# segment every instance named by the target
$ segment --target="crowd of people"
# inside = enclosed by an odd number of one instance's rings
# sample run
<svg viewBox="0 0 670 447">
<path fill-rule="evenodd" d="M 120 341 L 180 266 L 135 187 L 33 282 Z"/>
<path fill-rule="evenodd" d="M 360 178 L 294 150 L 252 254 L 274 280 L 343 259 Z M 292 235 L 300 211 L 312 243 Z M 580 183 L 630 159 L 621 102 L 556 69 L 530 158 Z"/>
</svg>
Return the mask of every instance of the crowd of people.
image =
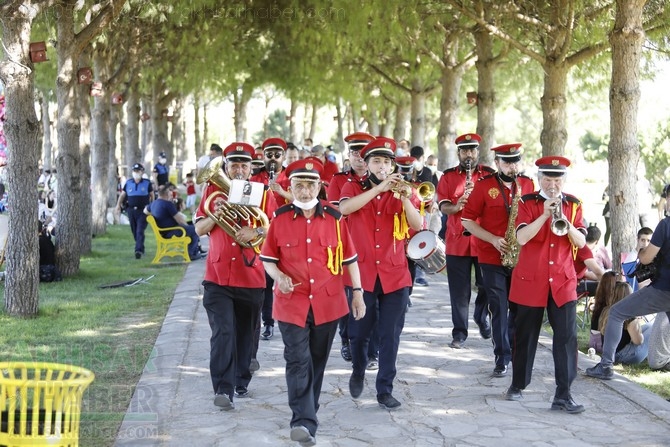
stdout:
<svg viewBox="0 0 670 447">
<path fill-rule="evenodd" d="M 193 241 L 188 250 L 194 260 L 203 254 L 197 238 L 208 236 L 203 299 L 211 330 L 210 372 L 215 405 L 223 410 L 235 409 L 235 400 L 249 396 L 253 373 L 261 367 L 257 359 L 259 340 L 272 340 L 278 325 L 284 347 L 288 401 L 291 411 L 290 438 L 303 446 L 316 444 L 319 398 L 328 356 L 336 334 L 341 338 L 341 357 L 352 365 L 348 393 L 357 400 L 365 389 L 367 372 L 377 370 L 374 388 L 380 408 L 395 410 L 403 404 L 393 394 L 399 343 L 414 286 L 428 286 L 425 259 L 408 259 L 406 251 L 414 236 L 430 230 L 438 243 L 433 256 L 446 265 L 452 313 L 451 349 L 460 350 L 468 343 L 470 300 L 476 289 L 473 319 L 483 339 L 491 339 L 491 377 L 513 377 L 503 397 L 518 402 L 531 384 L 534 359 L 545 314 L 552 329 L 556 390 L 550 409 L 575 414 L 586 410 L 572 396 L 571 386 L 577 374 L 577 303 L 583 296 L 591 314 L 591 345 L 602 354 L 602 362 L 586 373 L 597 378 L 612 378 L 612 363 L 639 363 L 648 358 L 651 368 L 670 371 L 670 264 L 657 259 L 670 259 L 670 220 L 662 219 L 655 231 L 644 227 L 638 235 L 638 250 L 621 261 L 649 264 L 656 258 L 657 277 L 638 284 L 611 257 L 601 242 L 601 229 L 585 221 L 581 200 L 566 192 L 571 161 L 559 155 L 536 159 L 537 179 L 532 179 L 521 172 L 522 144 L 516 143 L 493 146 L 494 167 L 479 163 L 481 137 L 473 132 L 456 137 L 458 164 L 440 173 L 436 158 L 410 143 L 358 132 L 345 137 L 348 148 L 342 170 L 328 148 L 306 140 L 300 148 L 280 138 L 268 138 L 257 147 L 236 141 L 223 148 L 213 143 L 208 154 L 198 161 L 198 172 L 214 167 L 228 178 L 226 187 L 212 180 L 201 185 L 200 202 L 194 173 L 186 176 L 186 208 L 192 211 L 194 225 L 186 221 L 172 201 L 169 184 L 153 186 L 140 163 L 133 166 L 133 178 L 125 184 L 118 205 L 126 201 L 138 259 L 144 252 L 145 213 L 152 213 L 161 226 L 178 225 L 186 228 Z M 241 184 L 243 202 L 234 201 Z M 252 191 L 258 191 L 257 201 L 251 204 Z M 155 179 L 168 174 L 158 169 Z"/>
</svg>

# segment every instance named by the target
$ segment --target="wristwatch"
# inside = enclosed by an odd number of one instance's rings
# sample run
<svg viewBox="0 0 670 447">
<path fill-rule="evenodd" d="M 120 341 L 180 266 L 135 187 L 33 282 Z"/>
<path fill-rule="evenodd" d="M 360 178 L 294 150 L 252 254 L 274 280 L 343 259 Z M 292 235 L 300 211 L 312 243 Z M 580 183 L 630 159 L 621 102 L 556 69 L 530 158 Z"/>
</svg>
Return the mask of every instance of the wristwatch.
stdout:
<svg viewBox="0 0 670 447">
<path fill-rule="evenodd" d="M 264 231 L 263 227 L 257 227 L 255 230 L 258 235 L 262 237 L 265 234 Z"/>
</svg>

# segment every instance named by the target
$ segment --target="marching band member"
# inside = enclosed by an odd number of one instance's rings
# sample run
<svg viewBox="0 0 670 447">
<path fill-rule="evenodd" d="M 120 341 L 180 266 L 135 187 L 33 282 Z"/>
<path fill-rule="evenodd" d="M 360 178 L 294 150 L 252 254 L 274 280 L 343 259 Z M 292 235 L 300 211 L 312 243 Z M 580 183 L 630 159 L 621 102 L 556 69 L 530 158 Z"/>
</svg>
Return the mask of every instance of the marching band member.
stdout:
<svg viewBox="0 0 670 447">
<path fill-rule="evenodd" d="M 361 155 L 368 164 L 370 187 L 364 191 L 360 182 L 348 182 L 343 187 L 339 204 L 341 212 L 346 216 L 351 227 L 356 229 L 352 235 L 360 260 L 361 277 L 366 309 L 373 309 L 378 305 L 379 357 L 379 369 L 376 381 L 377 401 L 383 409 L 395 409 L 402 404 L 392 396 L 393 383 L 396 373 L 396 361 L 400 337 L 404 324 L 409 289 L 411 282 L 405 250 L 409 227 L 418 230 L 422 228 L 422 218 L 412 202 L 410 193 L 396 194 L 390 190 L 400 186 L 401 174 L 392 174 L 396 147 L 396 141 L 383 137 L 379 137 L 362 148 Z M 350 322 L 349 332 L 353 361 L 353 370 L 349 382 L 350 395 L 356 399 L 362 394 L 367 363 L 367 349 L 376 312 L 368 311 L 362 320 Z"/>
<path fill-rule="evenodd" d="M 471 295 L 471 280 L 473 267 L 478 288 L 473 317 L 483 338 L 487 339 L 491 336 L 487 309 L 487 302 L 477 258 L 475 239 L 465 235 L 461 220 L 462 211 L 468 201 L 469 195 L 478 179 L 495 171 L 489 167 L 478 164 L 480 136 L 476 134 L 465 134 L 456 138 L 455 142 L 458 149 L 459 165 L 446 170 L 438 183 L 437 192 L 438 203 L 442 213 L 448 216 L 445 236 L 447 268 L 453 325 L 451 347 L 457 349 L 462 348 L 468 336 L 468 318 Z"/>
<path fill-rule="evenodd" d="M 314 445 L 318 425 L 317 412 L 325 368 L 340 318 L 350 312 L 344 292 L 343 270 L 346 266 L 353 288 L 353 297 L 351 305 L 351 315 L 356 321 L 366 315 L 356 252 L 345 221 L 333 206 L 317 199 L 321 186 L 320 176 L 323 168 L 318 160 L 308 158 L 291 163 L 286 169 L 294 199 L 292 204 L 283 206 L 277 210 L 262 250 L 261 258 L 268 274 L 276 284 L 273 314 L 279 325 L 283 339 L 289 405 L 292 411 L 290 438 L 304 446 Z"/>
<path fill-rule="evenodd" d="M 584 246 L 586 230 L 583 225 L 582 207 L 578 199 L 563 192 L 566 171 L 571 162 L 567 158 L 559 156 L 547 156 L 537 160 L 539 191 L 523 196 L 519 205 L 519 211 L 516 221 L 517 239 L 521 247 L 517 266 L 513 270 L 509 301 L 516 304 L 512 383 L 506 394 L 506 400 L 522 400 L 522 391 L 531 382 L 532 370 L 545 310 L 553 331 L 553 350 L 556 390 L 551 409 L 575 413 L 584 412 L 584 407 L 575 402 L 570 393 L 570 387 L 577 374 L 576 277 L 574 258 L 578 249 Z"/>
<path fill-rule="evenodd" d="M 228 234 L 208 213 L 219 215 L 227 205 L 227 197 L 218 197 L 210 201 L 210 210 L 205 209 L 209 196 L 221 190 L 215 183 L 209 182 L 203 193 L 203 197 L 195 216 L 196 233 L 200 236 L 209 234 L 210 242 L 203 284 L 204 288 L 203 305 L 206 309 L 211 330 L 210 373 L 215 395 L 214 404 L 224 410 L 234 409 L 233 396 L 243 397 L 248 394 L 248 385 L 251 379 L 250 364 L 253 345 L 253 333 L 260 310 L 265 286 L 265 273 L 256 249 L 241 247 L 240 242 L 245 243 L 264 236 L 269 228 L 254 220 L 237 222 L 241 228 L 234 234 Z M 226 175 L 231 179 L 249 180 L 254 149 L 250 144 L 237 142 L 229 145 L 224 151 Z M 273 195 L 265 188 L 261 210 L 266 214 L 274 212 L 276 205 Z"/>
<path fill-rule="evenodd" d="M 521 196 L 534 191 L 533 181 L 529 178 L 518 174 L 520 170 L 518 165 L 521 160 L 520 143 L 512 143 L 491 148 L 495 153 L 496 173 L 482 178 L 476 184 L 462 213 L 462 226 L 473 235 L 477 248 L 478 259 L 488 303 L 488 310 L 491 316 L 492 336 L 495 365 L 493 372 L 494 377 L 506 376 L 512 355 L 510 341 L 513 337 L 514 313 L 508 310 L 508 297 L 513 265 L 503 265 L 501 257 L 502 253 L 519 253 L 515 238 L 505 239 L 509 229 L 516 231 L 514 211 L 518 209 L 518 204 Z"/>
</svg>

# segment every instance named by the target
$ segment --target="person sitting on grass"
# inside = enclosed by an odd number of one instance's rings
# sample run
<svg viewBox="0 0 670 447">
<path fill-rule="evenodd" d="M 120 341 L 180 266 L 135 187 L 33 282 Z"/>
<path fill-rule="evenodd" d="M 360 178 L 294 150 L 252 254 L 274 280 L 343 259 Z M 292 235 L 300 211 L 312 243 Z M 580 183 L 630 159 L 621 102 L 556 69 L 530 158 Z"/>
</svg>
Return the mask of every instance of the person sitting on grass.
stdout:
<svg viewBox="0 0 670 447">
<path fill-rule="evenodd" d="M 640 317 L 636 317 L 631 319 L 624 321 L 621 340 L 616 348 L 614 362 L 626 365 L 632 365 L 641 363 L 647 358 L 648 352 L 649 336 L 651 329 L 651 324 L 646 322 Z M 617 282 L 614 287 L 613 293 L 607 297 L 607 305 L 602 311 L 598 320 L 598 326 L 601 333 L 604 337 L 605 329 L 611 307 L 625 298 L 633 292 L 631 286 L 625 282 Z"/>
<path fill-rule="evenodd" d="M 594 348 L 597 353 L 602 353 L 602 335 L 599 329 L 599 320 L 603 310 L 607 305 L 607 298 L 612 296 L 617 280 L 617 275 L 614 271 L 609 271 L 604 273 L 597 286 L 593 300 L 591 300 L 589 306 L 592 313 L 590 331 L 589 348 Z"/>
<path fill-rule="evenodd" d="M 670 371 L 670 315 L 660 311 L 656 316 L 651 330 L 651 334 L 649 338 L 648 351 L 648 361 L 649 367 L 653 370 Z"/>
</svg>

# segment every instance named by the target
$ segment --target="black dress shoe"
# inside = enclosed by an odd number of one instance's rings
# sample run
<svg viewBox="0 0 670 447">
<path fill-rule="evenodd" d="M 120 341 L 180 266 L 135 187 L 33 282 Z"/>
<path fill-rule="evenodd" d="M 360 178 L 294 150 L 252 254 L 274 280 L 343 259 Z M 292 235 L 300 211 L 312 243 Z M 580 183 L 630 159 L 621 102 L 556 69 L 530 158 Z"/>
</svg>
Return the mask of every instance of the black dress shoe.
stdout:
<svg viewBox="0 0 670 447">
<path fill-rule="evenodd" d="M 553 410 L 561 410 L 565 411 L 570 414 L 577 414 L 585 411 L 584 405 L 577 404 L 571 396 L 566 399 L 562 399 L 554 398 L 551 408 Z"/>
<path fill-rule="evenodd" d="M 511 385 L 508 389 L 505 396 L 505 399 L 511 401 L 519 401 L 523 399 L 522 392 L 522 390 L 518 388 Z"/>
<path fill-rule="evenodd" d="M 496 365 L 493 372 L 493 377 L 497 377 L 498 378 L 503 377 L 507 374 L 508 370 L 508 366 L 506 365 Z"/>
<path fill-rule="evenodd" d="M 364 377 L 355 376 L 352 374 L 349 380 L 349 387 L 350 395 L 354 398 L 358 398 L 361 394 L 363 390 L 364 386 Z"/>
<path fill-rule="evenodd" d="M 352 356 L 350 346 L 349 344 L 342 344 L 341 349 L 341 355 L 344 360 L 348 362 L 352 362 Z"/>
<path fill-rule="evenodd" d="M 377 396 L 378 404 L 379 402 L 380 407 L 389 410 L 394 410 L 401 406 L 401 403 L 396 399 L 389 393 L 382 393 Z"/>
<path fill-rule="evenodd" d="M 249 392 L 247 387 L 245 386 L 236 386 L 235 389 L 235 395 L 240 398 L 244 398 L 249 396 Z"/>
<path fill-rule="evenodd" d="M 263 340 L 268 340 L 272 338 L 273 336 L 273 326 L 271 326 L 267 325 L 261 335 Z"/>
</svg>

